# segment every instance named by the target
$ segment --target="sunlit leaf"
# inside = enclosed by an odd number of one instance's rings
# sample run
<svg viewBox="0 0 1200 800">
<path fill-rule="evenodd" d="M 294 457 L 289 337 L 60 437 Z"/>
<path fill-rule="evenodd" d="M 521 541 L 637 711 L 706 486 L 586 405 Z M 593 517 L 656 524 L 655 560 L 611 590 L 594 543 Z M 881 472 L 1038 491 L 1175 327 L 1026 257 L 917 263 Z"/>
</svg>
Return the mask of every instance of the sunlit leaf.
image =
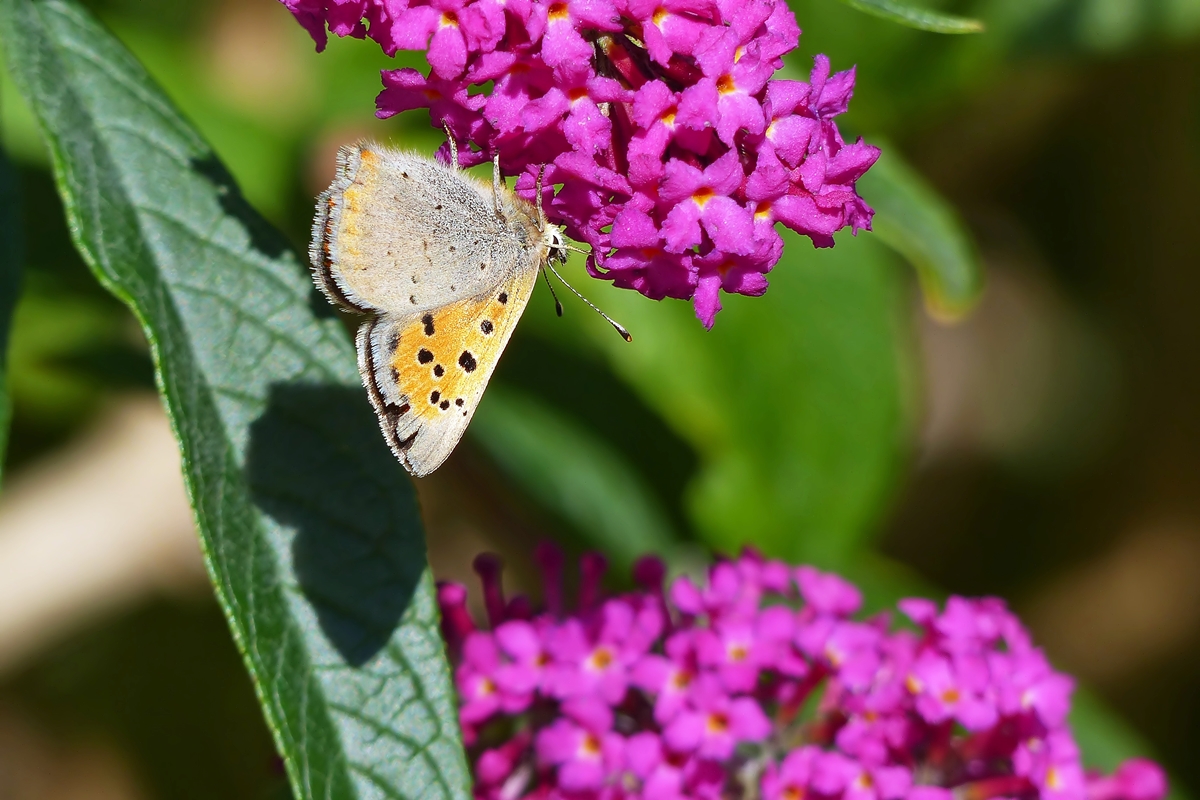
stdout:
<svg viewBox="0 0 1200 800">
<path fill-rule="evenodd" d="M 544 507 L 571 525 L 581 536 L 587 547 L 603 551 L 611 559 L 613 571 L 624 578 L 637 557 L 652 553 L 669 560 L 680 549 L 676 534 L 639 472 L 608 445 L 546 405 L 514 390 L 493 387 L 472 424 L 471 435 L 511 479 Z"/>
<path fill-rule="evenodd" d="M 305 268 L 244 200 L 218 159 L 122 46 L 75 4 L 58 0 L 0 0 L 0 34 L 10 70 L 44 130 L 76 244 L 100 281 L 131 306 L 151 343 L 159 382 L 184 458 L 185 476 L 215 588 L 256 687 L 298 798 L 418 798 L 458 800 L 469 795 L 469 781 L 412 486 L 385 447 L 363 396 L 346 333 L 315 297 Z"/>
<path fill-rule="evenodd" d="M 13 168 L 5 153 L 0 148 L 0 477 L 3 476 L 4 459 L 11 420 L 11 398 L 8 383 L 8 357 L 10 328 L 19 292 L 22 254 L 19 200 Z"/>
<path fill-rule="evenodd" d="M 655 303 L 629 291 L 591 283 L 591 298 L 630 329 L 635 341 L 628 345 L 592 314 L 576 313 L 561 321 L 537 308 L 526 315 L 543 336 L 560 340 L 564 326 L 585 332 L 588 341 L 605 352 L 611 366 L 699 456 L 701 464 L 687 492 L 686 505 L 695 531 L 708 545 L 728 554 L 749 543 L 773 555 L 835 566 L 857 551 L 875 529 L 883 505 L 894 488 L 909 433 L 907 334 L 903 274 L 891 253 L 868 235 L 840 237 L 835 249 L 820 251 L 788 233 L 783 260 L 770 272 L 771 289 L 761 298 L 722 295 L 724 305 L 712 331 L 705 331 L 688 304 L 675 301 Z"/>
<path fill-rule="evenodd" d="M 873 223 L 873 232 L 902 255 L 916 268 L 928 308 L 936 316 L 943 319 L 956 319 L 966 313 L 978 299 L 983 285 L 983 268 L 971 235 L 955 211 L 891 146 L 884 144 L 880 160 L 859 180 L 858 187 L 864 198 L 877 211 Z"/>
<path fill-rule="evenodd" d="M 842 0 L 846 5 L 869 14 L 906 26 L 934 32 L 949 34 L 981 33 L 985 28 L 984 24 L 978 20 L 940 13 L 914 7 L 892 0 Z"/>
</svg>

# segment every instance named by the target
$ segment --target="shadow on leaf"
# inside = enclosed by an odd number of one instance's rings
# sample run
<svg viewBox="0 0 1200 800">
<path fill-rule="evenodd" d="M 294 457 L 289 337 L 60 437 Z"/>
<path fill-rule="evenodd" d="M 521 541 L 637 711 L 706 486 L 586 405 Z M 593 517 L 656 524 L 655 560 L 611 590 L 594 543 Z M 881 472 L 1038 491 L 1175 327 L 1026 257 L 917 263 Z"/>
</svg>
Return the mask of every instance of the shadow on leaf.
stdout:
<svg viewBox="0 0 1200 800">
<path fill-rule="evenodd" d="M 251 424 L 247 470 L 254 502 L 278 524 L 296 533 L 292 546 L 293 569 L 302 591 L 315 610 L 322 630 L 346 663 L 359 668 L 386 646 L 411 601 L 426 562 L 423 529 L 411 521 L 419 519 L 413 486 L 386 448 L 361 388 L 290 384 L 271 387 L 265 412 Z"/>
<path fill-rule="evenodd" d="M 234 179 L 225 166 L 214 154 L 210 153 L 202 158 L 189 158 L 191 169 L 211 182 L 216 189 L 219 204 L 227 216 L 240 222 L 245 228 L 250 238 L 251 247 L 269 259 L 278 259 L 291 249 L 289 244 L 271 225 L 264 220 L 245 198 Z"/>
</svg>

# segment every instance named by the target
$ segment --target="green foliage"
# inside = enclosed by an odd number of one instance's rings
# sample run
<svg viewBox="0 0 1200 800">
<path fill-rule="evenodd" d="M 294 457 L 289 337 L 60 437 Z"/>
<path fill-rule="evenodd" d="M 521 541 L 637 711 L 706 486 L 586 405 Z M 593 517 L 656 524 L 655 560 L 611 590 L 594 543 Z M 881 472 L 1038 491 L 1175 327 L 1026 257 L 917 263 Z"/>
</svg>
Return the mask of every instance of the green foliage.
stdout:
<svg viewBox="0 0 1200 800">
<path fill-rule="evenodd" d="M 22 254 L 19 215 L 19 201 L 13 168 L 2 148 L 0 148 L 0 477 L 3 477 L 3 468 L 12 410 L 8 374 L 8 359 L 10 326 L 19 292 Z"/>
<path fill-rule="evenodd" d="M 627 576 L 635 560 L 650 552 L 671 560 L 678 550 L 678 538 L 657 499 L 646 490 L 646 482 L 633 465 L 604 442 L 548 406 L 524 394 L 494 386 L 473 423 L 472 434 L 509 478 L 523 487 L 539 504 L 570 524 L 586 547 L 603 551 L 612 560 L 612 568 L 619 576 Z"/>
<path fill-rule="evenodd" d="M 873 222 L 873 232 L 907 259 L 916 269 L 928 308 L 938 318 L 955 319 L 964 315 L 977 301 L 983 286 L 983 270 L 971 236 L 951 206 L 933 190 L 893 147 L 881 142 L 883 152 L 878 162 L 859 182 L 859 190 L 877 212 Z"/>
<path fill-rule="evenodd" d="M 102 281 L 133 308 L 146 329 L 181 446 L 210 570 L 299 797 L 465 797 L 467 785 L 412 489 L 385 449 L 364 401 L 346 337 L 287 246 L 254 215 L 187 117 L 215 144 L 257 208 L 303 237 L 311 192 L 299 186 L 302 162 L 345 128 L 428 151 L 436 136 L 418 115 L 368 123 L 380 67 L 405 66 L 358 40 L 334 40 L 321 58 L 283 10 L 300 91 L 253 103 L 217 81 L 190 37 L 197 24 L 190 5 L 154 0 L 177 16 L 158 22 L 139 1 L 107 5 L 110 21 L 183 112 L 179 112 L 112 38 L 68 2 L 0 0 L 0 33 L 11 68 L 47 139 L 79 247 Z M 713 332 L 704 332 L 685 303 L 657 303 L 589 280 L 585 291 L 635 333 L 630 346 L 578 304 L 560 321 L 536 298 L 469 433 L 516 493 L 542 509 L 580 547 L 601 547 L 620 571 L 644 551 L 687 558 L 689 537 L 725 553 L 748 543 L 781 557 L 836 567 L 862 585 L 874 609 L 929 589 L 870 547 L 911 445 L 913 421 L 907 275 L 884 243 L 915 265 L 928 305 L 941 316 L 969 310 L 983 285 L 978 254 L 954 210 L 890 146 L 859 187 L 878 212 L 874 234 L 840 238 L 837 249 L 819 252 L 792 235 L 765 298 L 729 298 Z M 996 75 L 1004 58 L 1036 46 L 1109 52 L 1200 28 L 1200 0 L 988 0 L 957 4 L 989 22 L 988 36 L 941 40 L 865 17 L 829 0 L 795 0 L 807 48 L 830 53 L 837 68 L 862 65 L 848 126 L 900 135 Z M 33 274 L 22 298 L 21 386 L 66 414 L 87 402 L 86 370 L 115 372 L 88 344 L 114 336 L 113 314 Z M 525 347 L 565 356 L 596 355 L 607 370 L 596 382 L 623 391 L 638 404 L 553 393 L 566 367 L 541 361 L 539 380 L 509 370 Z M 1073 719 L 1090 763 L 1104 765 L 1145 750 L 1124 724 L 1084 695 Z M 980 23 L 879 0 L 845 0 L 846 5 L 927 30 L 974 32 Z M 23 164 L 35 161 L 33 119 L 7 99 L 4 106 L 5 138 Z M 648 422 L 658 426 L 643 443 L 613 433 Z M 655 459 L 669 437 L 685 457 Z M 71 370 L 34 369 L 33 363 L 70 364 Z"/>
<path fill-rule="evenodd" d="M 463 798 L 468 781 L 412 487 L 386 450 L 364 402 L 345 333 L 315 297 L 304 269 L 281 239 L 249 208 L 220 162 L 123 47 L 73 2 L 3 0 L 0 4 L 0 35 L 10 71 L 43 128 L 77 246 L 102 283 L 132 307 L 150 340 L 162 392 L 184 455 L 185 475 L 217 593 L 252 676 L 298 798 Z"/>
<path fill-rule="evenodd" d="M 892 0 L 841 0 L 847 5 L 860 11 L 910 27 L 922 30 L 947 34 L 956 34 L 979 33 L 985 29 L 983 23 L 977 20 L 920 9 Z"/>
<path fill-rule="evenodd" d="M 689 304 L 671 301 L 656 304 L 628 291 L 592 286 L 593 299 L 631 329 L 635 343 L 628 345 L 592 314 L 580 308 L 560 322 L 535 300 L 525 323 L 548 339 L 561 339 L 563 327 L 572 328 L 586 345 L 600 348 L 613 370 L 699 454 L 701 463 L 687 490 L 685 506 L 696 535 L 717 552 L 733 552 L 750 543 L 776 556 L 834 566 L 853 556 L 875 530 L 880 512 L 893 489 L 909 430 L 905 346 L 907 342 L 902 275 L 890 253 L 867 235 L 841 237 L 833 250 L 818 251 L 788 233 L 784 258 L 771 273 L 772 287 L 763 298 L 722 297 L 725 306 L 711 332 L 699 325 Z"/>
<path fill-rule="evenodd" d="M 1006 0 L 979 0 L 977 7 L 1001 35 L 1022 50 L 1062 53 L 1072 50 L 1114 53 L 1154 41 L 1181 41 L 1200 32 L 1200 0 L 1043 0 L 1037 3 Z"/>
</svg>

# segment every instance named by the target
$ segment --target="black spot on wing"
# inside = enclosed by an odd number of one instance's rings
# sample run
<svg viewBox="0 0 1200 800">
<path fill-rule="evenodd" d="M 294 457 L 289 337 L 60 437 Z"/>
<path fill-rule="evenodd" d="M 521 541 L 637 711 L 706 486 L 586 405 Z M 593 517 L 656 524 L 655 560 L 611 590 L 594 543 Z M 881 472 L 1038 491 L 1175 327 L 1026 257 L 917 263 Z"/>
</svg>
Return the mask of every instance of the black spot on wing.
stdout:
<svg viewBox="0 0 1200 800">
<path fill-rule="evenodd" d="M 418 351 L 417 359 L 420 364 L 428 364 L 434 360 L 434 355 L 428 349 L 422 348 Z"/>
<path fill-rule="evenodd" d="M 433 336 L 435 332 L 434 325 L 434 320 L 432 314 L 427 313 L 422 317 L 421 321 L 423 325 L 424 334 L 427 336 Z"/>
<path fill-rule="evenodd" d="M 440 391 L 434 390 L 430 396 L 430 404 L 435 405 L 440 401 Z"/>
<path fill-rule="evenodd" d="M 477 363 L 473 355 L 468 351 L 463 351 L 458 360 L 459 366 L 465 371 L 469 373 L 474 371 L 477 367 Z"/>
<path fill-rule="evenodd" d="M 508 300 L 508 296 L 506 292 L 501 292 L 498 297 L 498 301 L 502 304 L 506 304 Z"/>
<path fill-rule="evenodd" d="M 448 400 L 444 400 L 439 404 L 439 408 L 444 411 L 448 409 L 450 404 Z"/>
<path fill-rule="evenodd" d="M 493 323 L 489 320 L 483 320 L 480 324 L 481 331 L 485 334 L 491 334 L 494 329 Z"/>
<path fill-rule="evenodd" d="M 434 365 L 433 372 L 434 376 L 438 378 L 442 377 L 444 374 L 444 367 L 440 364 Z"/>
</svg>

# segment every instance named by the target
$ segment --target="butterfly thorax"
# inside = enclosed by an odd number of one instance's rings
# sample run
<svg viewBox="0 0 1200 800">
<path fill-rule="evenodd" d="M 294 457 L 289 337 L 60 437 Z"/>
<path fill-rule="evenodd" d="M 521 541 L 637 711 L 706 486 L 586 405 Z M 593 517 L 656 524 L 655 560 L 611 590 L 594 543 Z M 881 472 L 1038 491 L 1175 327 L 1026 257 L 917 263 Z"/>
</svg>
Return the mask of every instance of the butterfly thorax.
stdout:
<svg viewBox="0 0 1200 800">
<path fill-rule="evenodd" d="M 528 248 L 531 252 L 533 266 L 540 266 L 550 260 L 555 260 L 563 264 L 567 257 L 566 241 L 561 227 L 553 224 L 547 223 L 543 226 L 536 208 L 531 203 L 512 193 L 506 192 L 501 204 L 501 212 L 507 226 L 524 248 Z"/>
</svg>

